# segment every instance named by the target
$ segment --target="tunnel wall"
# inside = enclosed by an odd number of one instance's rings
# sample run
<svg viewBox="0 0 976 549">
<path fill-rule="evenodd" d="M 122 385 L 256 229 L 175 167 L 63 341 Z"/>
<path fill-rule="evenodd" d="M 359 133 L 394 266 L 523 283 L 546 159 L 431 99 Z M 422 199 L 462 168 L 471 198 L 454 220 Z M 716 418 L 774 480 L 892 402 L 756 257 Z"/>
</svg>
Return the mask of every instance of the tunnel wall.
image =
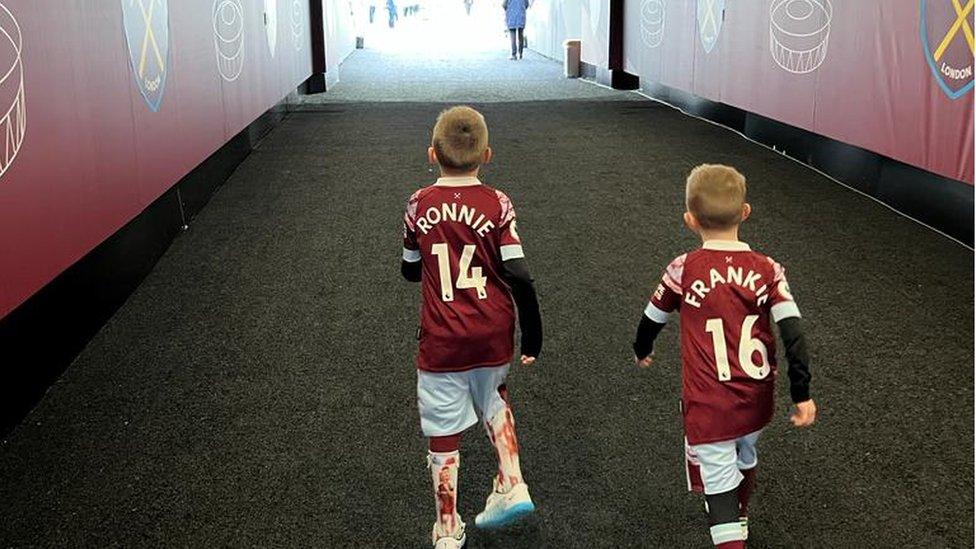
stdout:
<svg viewBox="0 0 976 549">
<path fill-rule="evenodd" d="M 326 45 L 325 49 L 327 70 L 326 75 L 327 82 L 332 85 L 339 81 L 339 71 L 335 70 L 354 51 L 356 44 L 356 30 L 360 17 L 355 17 L 352 11 L 352 3 L 347 0 L 323 0 L 323 13 Z"/>
<path fill-rule="evenodd" d="M 973 49 L 960 28 L 935 61 L 933 55 L 957 18 L 950 2 L 892 2 L 884 0 L 837 1 L 821 0 L 768 0 L 749 2 L 645 0 L 625 3 L 624 28 L 624 70 L 639 76 L 645 88 L 661 85 L 733 107 L 877 153 L 947 178 L 973 184 Z M 942 73 L 958 70 L 953 79 Z M 967 25 L 973 25 L 970 12 Z"/>
<path fill-rule="evenodd" d="M 581 25 L 581 62 L 599 69 L 608 69 L 608 55 L 610 36 L 610 11 L 609 0 L 582 0 Z"/>
<path fill-rule="evenodd" d="M 0 318 L 5 316 L 37 290 L 112 235 L 304 81 L 311 73 L 307 0 L 206 0 L 190 2 L 171 0 L 26 1 L 0 0 L 0 74 L 7 73 L 0 84 L 0 135 L 6 144 L 0 151 Z"/>
<path fill-rule="evenodd" d="M 530 48 L 550 58 L 562 61 L 564 54 L 564 41 L 571 38 L 579 39 L 581 35 L 582 12 L 578 0 L 536 0 L 532 5 L 526 21 L 526 33 Z"/>
</svg>

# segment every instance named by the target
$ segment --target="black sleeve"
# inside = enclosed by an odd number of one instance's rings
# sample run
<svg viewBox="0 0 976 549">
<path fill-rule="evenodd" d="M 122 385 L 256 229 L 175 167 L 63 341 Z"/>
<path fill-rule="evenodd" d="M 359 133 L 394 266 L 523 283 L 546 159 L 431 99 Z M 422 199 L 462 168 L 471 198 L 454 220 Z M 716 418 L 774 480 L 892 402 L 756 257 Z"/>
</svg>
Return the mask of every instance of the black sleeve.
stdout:
<svg viewBox="0 0 976 549">
<path fill-rule="evenodd" d="M 405 280 L 412 282 L 420 282 L 422 277 L 421 261 L 410 262 L 403 260 L 401 262 L 401 274 Z"/>
<path fill-rule="evenodd" d="M 648 356 L 653 351 L 653 344 L 660 331 L 664 328 L 665 324 L 655 322 L 642 313 L 633 345 L 635 356 L 638 360 L 642 360 Z"/>
<path fill-rule="evenodd" d="M 521 354 L 526 356 L 537 357 L 541 351 L 543 334 L 541 316 L 533 281 L 524 258 L 517 258 L 503 262 L 503 275 L 510 287 L 518 312 L 518 317 L 522 335 L 521 346 Z"/>
<path fill-rule="evenodd" d="M 799 317 L 790 317 L 777 322 L 788 362 L 788 375 L 790 382 L 790 390 L 792 401 L 797 403 L 806 401 L 810 399 L 810 385 L 811 375 L 809 367 L 810 361 L 805 338 Z"/>
</svg>

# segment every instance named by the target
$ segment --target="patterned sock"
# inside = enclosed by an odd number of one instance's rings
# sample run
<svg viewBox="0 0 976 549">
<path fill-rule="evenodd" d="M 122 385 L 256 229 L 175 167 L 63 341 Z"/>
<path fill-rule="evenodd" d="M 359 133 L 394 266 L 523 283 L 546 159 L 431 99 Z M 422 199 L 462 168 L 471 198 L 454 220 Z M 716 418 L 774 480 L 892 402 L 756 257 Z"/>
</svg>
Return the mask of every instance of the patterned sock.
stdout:
<svg viewBox="0 0 976 549">
<path fill-rule="evenodd" d="M 523 480 L 519 460 L 519 449 L 515 431 L 514 420 L 510 407 L 506 405 L 504 409 L 498 412 L 486 425 L 490 440 L 496 449 L 499 461 L 496 490 L 504 494 Z"/>
<path fill-rule="evenodd" d="M 461 519 L 457 512 L 457 491 L 459 462 L 460 460 L 458 451 L 444 453 L 438 452 L 429 452 L 429 462 L 434 490 L 436 515 L 435 530 L 437 536 L 449 536 L 454 534 L 461 525 Z"/>
<path fill-rule="evenodd" d="M 756 479 L 756 467 L 741 471 L 744 478 L 738 486 L 739 513 L 740 517 L 748 517 L 748 506 L 750 499 L 755 487 Z"/>
</svg>

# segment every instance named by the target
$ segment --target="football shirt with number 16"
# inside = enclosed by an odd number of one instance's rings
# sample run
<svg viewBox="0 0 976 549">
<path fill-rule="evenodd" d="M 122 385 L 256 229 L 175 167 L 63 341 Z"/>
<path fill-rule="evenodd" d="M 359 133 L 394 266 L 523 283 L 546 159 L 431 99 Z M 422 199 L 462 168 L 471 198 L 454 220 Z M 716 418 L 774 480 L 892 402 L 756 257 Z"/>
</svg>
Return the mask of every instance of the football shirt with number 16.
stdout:
<svg viewBox="0 0 976 549">
<path fill-rule="evenodd" d="M 701 249 L 677 257 L 667 268 L 645 311 L 648 317 L 660 323 L 666 322 L 669 313 L 679 309 L 683 384 L 682 405 L 685 433 L 689 444 L 694 445 L 735 439 L 763 428 L 770 420 L 774 411 L 775 380 L 777 371 L 775 342 L 770 322 L 800 315 L 790 292 L 783 268 L 771 258 L 752 250 L 743 242 L 708 241 Z"/>
<path fill-rule="evenodd" d="M 441 178 L 437 184 L 418 190 L 409 200 L 404 217 L 404 260 L 422 262 L 422 290 L 421 321 L 417 367 L 422 370 L 437 372 L 456 372 L 483 366 L 496 366 L 510 363 L 514 350 L 515 309 L 509 287 L 502 278 L 502 261 L 524 256 L 516 227 L 514 206 L 505 194 L 481 183 L 475 178 Z"/>
</svg>

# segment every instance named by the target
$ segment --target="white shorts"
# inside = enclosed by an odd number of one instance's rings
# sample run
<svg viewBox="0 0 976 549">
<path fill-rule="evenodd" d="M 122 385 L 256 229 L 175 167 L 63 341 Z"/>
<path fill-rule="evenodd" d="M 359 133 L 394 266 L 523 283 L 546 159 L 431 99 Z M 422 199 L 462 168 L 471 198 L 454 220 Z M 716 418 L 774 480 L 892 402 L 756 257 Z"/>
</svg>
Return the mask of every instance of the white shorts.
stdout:
<svg viewBox="0 0 976 549">
<path fill-rule="evenodd" d="M 758 462 L 756 443 L 761 433 L 761 430 L 746 435 L 737 439 L 691 446 L 685 440 L 687 478 L 689 491 L 703 492 L 707 495 L 724 493 L 737 488 L 743 479 L 741 471 L 754 468 Z"/>
<path fill-rule="evenodd" d="M 425 436 L 446 436 L 460 433 L 478 422 L 478 416 L 488 421 L 507 405 L 497 389 L 506 382 L 509 365 L 494 367 L 483 367 L 461 372 L 436 373 L 419 370 L 417 387 L 418 403 L 422 431 Z"/>
</svg>

